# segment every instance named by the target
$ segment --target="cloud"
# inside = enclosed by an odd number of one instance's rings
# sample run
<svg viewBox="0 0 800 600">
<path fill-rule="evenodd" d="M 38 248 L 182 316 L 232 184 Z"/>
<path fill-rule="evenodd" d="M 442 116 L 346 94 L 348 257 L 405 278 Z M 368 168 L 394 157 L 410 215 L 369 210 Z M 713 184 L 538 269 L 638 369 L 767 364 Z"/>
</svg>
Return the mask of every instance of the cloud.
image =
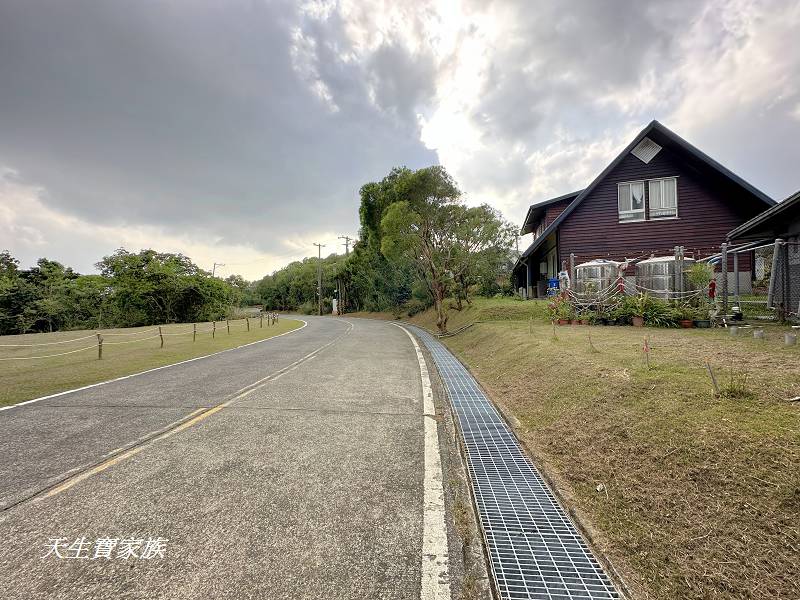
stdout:
<svg viewBox="0 0 800 600">
<path fill-rule="evenodd" d="M 14 2 L 5 4 L 0 24 L 0 162 L 12 166 L 26 179 L 47 190 L 45 202 L 55 210 L 98 225 L 155 227 L 176 238 L 215 239 L 231 247 L 242 242 L 263 253 L 280 252 L 282 238 L 331 229 L 352 235 L 357 228 L 358 186 L 384 175 L 395 165 L 423 166 L 437 162 L 435 154 L 424 147 L 416 133 L 371 103 L 364 78 L 367 65 L 331 60 L 328 46 L 303 31 L 313 30 L 314 21 L 289 2 L 169 3 L 139 2 L 122 5 L 77 0 L 68 6 L 58 2 Z M 341 82 L 331 81 L 334 65 Z M 393 105 L 406 117 L 408 107 Z"/>
<path fill-rule="evenodd" d="M 139 225 L 135 226 L 98 224 L 59 211 L 49 206 L 46 189 L 20 181 L 17 173 L 7 168 L 0 169 L 0 240 L 13 240 L 15 255 L 24 267 L 32 266 L 39 257 L 47 256 L 74 267 L 80 272 L 92 272 L 94 263 L 122 246 L 132 251 L 149 248 L 188 255 L 202 268 L 211 271 L 215 262 L 224 262 L 223 266 L 216 269 L 217 275 L 226 276 L 234 272 L 255 280 L 291 261 L 301 259 L 307 255 L 313 241 L 321 240 L 334 252 L 337 246 L 336 232 L 326 230 L 308 232 L 308 236 L 282 239 L 276 246 L 277 252 L 264 252 L 245 242 L 238 243 L 226 242 L 220 237 L 209 238 L 170 233 L 167 228 L 154 225 Z"/>
</svg>

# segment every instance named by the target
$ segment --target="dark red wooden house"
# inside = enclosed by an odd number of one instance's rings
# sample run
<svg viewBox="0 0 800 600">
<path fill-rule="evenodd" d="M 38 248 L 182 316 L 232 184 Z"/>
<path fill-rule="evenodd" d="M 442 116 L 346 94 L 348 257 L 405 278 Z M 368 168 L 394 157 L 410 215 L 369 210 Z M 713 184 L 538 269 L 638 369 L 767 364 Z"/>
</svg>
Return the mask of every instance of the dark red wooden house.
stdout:
<svg viewBox="0 0 800 600">
<path fill-rule="evenodd" d="M 671 255 L 675 246 L 683 246 L 687 257 L 699 258 L 718 253 L 728 233 L 775 203 L 771 198 L 681 138 L 657 121 L 652 121 L 585 189 L 532 205 L 527 212 L 520 234 L 534 233 L 533 241 L 514 266 L 515 287 L 527 289 L 529 297 L 543 295 L 546 280 L 556 276 L 573 254 L 576 264 L 599 258 L 619 260 Z M 743 276 L 748 276 L 749 264 L 739 264 Z"/>
</svg>

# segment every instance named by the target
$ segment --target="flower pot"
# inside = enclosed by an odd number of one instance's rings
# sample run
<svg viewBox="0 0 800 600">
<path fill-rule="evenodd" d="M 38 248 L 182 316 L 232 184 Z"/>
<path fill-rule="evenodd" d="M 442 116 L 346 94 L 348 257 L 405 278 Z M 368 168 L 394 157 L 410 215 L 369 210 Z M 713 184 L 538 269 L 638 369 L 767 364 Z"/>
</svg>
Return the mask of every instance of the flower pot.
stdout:
<svg viewBox="0 0 800 600">
<path fill-rule="evenodd" d="M 557 321 L 558 325 L 565 325 L 569 324 L 569 320 L 567 319 L 558 319 Z"/>
<path fill-rule="evenodd" d="M 631 318 L 633 326 L 638 327 L 643 327 L 644 323 L 644 318 L 640 316 L 634 316 Z"/>
<path fill-rule="evenodd" d="M 702 319 L 700 320 L 695 320 L 694 323 L 695 327 L 700 328 L 710 328 L 711 324 L 710 320 L 706 319 Z"/>
<path fill-rule="evenodd" d="M 578 319 L 571 319 L 570 322 L 573 325 L 578 325 L 580 323 Z"/>
<path fill-rule="evenodd" d="M 690 319 L 681 319 L 679 322 L 681 327 L 684 328 L 693 328 L 694 326 L 694 321 Z"/>
</svg>

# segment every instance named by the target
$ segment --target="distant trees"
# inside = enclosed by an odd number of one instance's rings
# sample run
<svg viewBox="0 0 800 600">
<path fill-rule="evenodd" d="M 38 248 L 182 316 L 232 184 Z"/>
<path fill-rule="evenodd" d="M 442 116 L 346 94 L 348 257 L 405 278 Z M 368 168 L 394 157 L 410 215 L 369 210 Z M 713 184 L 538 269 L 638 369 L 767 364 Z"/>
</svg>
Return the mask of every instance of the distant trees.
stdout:
<svg viewBox="0 0 800 600">
<path fill-rule="evenodd" d="M 315 257 L 293 262 L 272 274 L 265 277 L 255 284 L 254 293 L 264 304 L 268 309 L 277 310 L 296 310 L 307 314 L 316 313 L 317 309 L 317 263 L 318 259 Z M 336 276 L 346 257 L 334 254 L 322 259 L 322 271 L 323 289 L 330 293 L 336 286 Z M 324 296 L 323 302 L 328 310 L 330 309 L 330 295 Z"/>
<path fill-rule="evenodd" d="M 32 269 L 20 270 L 18 261 L 7 251 L 0 253 L 0 333 L 6 334 L 81 328 L 146 325 L 163 323 L 203 321 L 224 317 L 233 307 L 252 298 L 248 296 L 249 284 L 240 278 L 233 282 L 223 281 L 198 268 L 187 256 L 146 250 L 134 253 L 121 249 L 97 263 L 100 275 L 80 275 L 60 263 L 42 258 Z"/>
</svg>

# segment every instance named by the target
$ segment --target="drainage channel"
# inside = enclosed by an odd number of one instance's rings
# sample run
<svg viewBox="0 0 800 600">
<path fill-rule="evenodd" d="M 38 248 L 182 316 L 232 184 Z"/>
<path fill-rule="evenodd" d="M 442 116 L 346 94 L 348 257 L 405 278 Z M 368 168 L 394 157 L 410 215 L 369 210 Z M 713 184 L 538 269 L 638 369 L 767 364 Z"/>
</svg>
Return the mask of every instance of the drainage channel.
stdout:
<svg viewBox="0 0 800 600">
<path fill-rule="evenodd" d="M 488 551 L 496 588 L 503 600 L 541 599 L 558 600 L 619 598 L 619 594 L 583 539 L 522 449 L 505 421 L 464 366 L 435 338 L 419 328 L 411 327 L 432 354 L 459 423 L 466 449 L 467 463 L 473 492 Z"/>
</svg>

